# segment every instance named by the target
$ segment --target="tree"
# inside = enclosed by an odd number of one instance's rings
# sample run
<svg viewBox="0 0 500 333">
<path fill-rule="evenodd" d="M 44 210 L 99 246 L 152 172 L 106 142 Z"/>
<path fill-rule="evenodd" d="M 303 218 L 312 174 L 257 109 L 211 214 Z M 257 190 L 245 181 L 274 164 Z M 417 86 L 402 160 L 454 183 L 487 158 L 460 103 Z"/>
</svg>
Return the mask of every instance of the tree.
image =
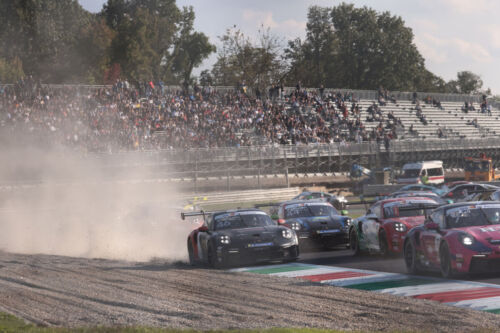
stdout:
<svg viewBox="0 0 500 333">
<path fill-rule="evenodd" d="M 281 47 L 279 39 L 275 36 L 271 34 L 269 29 L 260 29 L 257 42 L 253 42 L 239 30 L 235 29 L 228 29 L 224 35 L 218 38 L 222 41 L 222 47 L 219 51 L 217 61 L 213 68 L 212 73 L 217 85 L 236 85 L 243 82 L 247 85 L 254 88 L 258 88 L 262 91 L 267 87 L 282 79 L 284 72 L 284 64 L 281 60 Z"/>
<path fill-rule="evenodd" d="M 343 3 L 338 6 L 330 8 L 313 7 L 309 8 L 306 38 L 303 42 L 299 40 L 289 42 L 284 54 L 290 65 L 288 77 L 297 80 L 301 77 L 305 85 L 316 86 L 322 84 L 332 87 L 343 87 L 355 89 L 377 89 L 381 86 L 391 90 L 420 90 L 424 88 L 429 91 L 444 90 L 444 81 L 427 70 L 423 58 L 418 51 L 414 43 L 412 30 L 405 25 L 401 17 L 393 16 L 388 12 L 379 13 L 367 7 L 357 8 L 352 5 Z"/>
<path fill-rule="evenodd" d="M 462 71 L 457 73 L 457 78 L 456 82 L 457 92 L 464 94 L 475 94 L 479 93 L 483 85 L 483 82 L 479 75 L 473 73 L 469 71 Z"/>
<path fill-rule="evenodd" d="M 62 0 L 58 1 L 44 0 L 14 0 L 12 1 L 2 1 L 0 5 L 0 19 L 2 23 L 2 28 L 0 32 L 0 56 L 8 61 L 12 61 L 16 57 L 20 59 L 25 73 L 34 75 L 47 82 L 63 82 L 75 80 L 82 77 L 86 71 L 81 60 L 86 56 L 77 52 L 79 41 L 79 34 L 83 27 L 91 24 L 92 15 L 83 9 L 76 0 Z"/>
<path fill-rule="evenodd" d="M 202 70 L 200 74 L 199 81 L 200 85 L 205 86 L 210 86 L 214 84 L 214 80 L 209 70 Z"/>
<path fill-rule="evenodd" d="M 192 7 L 184 7 L 182 13 L 181 27 L 174 40 L 174 49 L 170 56 L 166 57 L 166 61 L 165 72 L 178 76 L 177 82 L 181 81 L 185 84 L 191 84 L 192 78 L 191 79 L 192 70 L 201 64 L 203 60 L 216 50 L 215 46 L 210 43 L 207 36 L 202 33 L 194 31 L 193 27 L 195 15 Z"/>
</svg>

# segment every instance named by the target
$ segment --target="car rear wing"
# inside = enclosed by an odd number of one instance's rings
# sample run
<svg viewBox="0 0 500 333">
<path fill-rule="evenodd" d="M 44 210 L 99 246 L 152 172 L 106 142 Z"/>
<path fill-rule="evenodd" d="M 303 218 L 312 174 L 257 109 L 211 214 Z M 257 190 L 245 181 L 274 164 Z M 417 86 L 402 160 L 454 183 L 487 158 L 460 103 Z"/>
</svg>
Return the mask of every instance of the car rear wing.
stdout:
<svg viewBox="0 0 500 333">
<path fill-rule="evenodd" d="M 186 217 L 199 216 L 203 216 L 204 220 L 207 214 L 208 215 L 213 213 L 215 212 L 210 211 L 206 211 L 200 210 L 202 211 L 192 212 L 185 212 L 187 213 L 182 212 L 181 215 L 181 219 L 184 220 L 185 220 Z"/>
<path fill-rule="evenodd" d="M 419 210 L 423 209 L 425 218 L 427 219 L 428 215 L 428 211 L 431 210 L 435 209 L 441 206 L 442 205 L 436 204 L 437 205 L 429 204 L 416 204 L 418 205 L 413 204 L 412 206 L 406 207 L 398 207 L 398 210 L 401 211 L 410 211 Z"/>
</svg>

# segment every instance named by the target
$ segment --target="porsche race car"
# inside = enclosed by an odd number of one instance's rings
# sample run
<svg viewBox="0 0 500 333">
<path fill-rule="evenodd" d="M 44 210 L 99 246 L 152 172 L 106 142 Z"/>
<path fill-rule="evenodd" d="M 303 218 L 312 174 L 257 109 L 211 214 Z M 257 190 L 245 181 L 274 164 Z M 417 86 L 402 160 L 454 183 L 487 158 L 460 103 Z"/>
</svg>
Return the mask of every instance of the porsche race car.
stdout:
<svg viewBox="0 0 500 333">
<path fill-rule="evenodd" d="M 189 216 L 203 216 L 204 224 L 188 234 L 187 245 L 190 264 L 206 263 L 215 268 L 219 268 L 231 265 L 250 264 L 269 261 L 292 261 L 297 259 L 299 255 L 298 239 L 294 230 L 279 225 L 264 212 L 256 209 L 240 209 L 234 210 L 211 212 L 203 212 L 181 213 L 182 220 Z"/>
<path fill-rule="evenodd" d="M 480 201 L 476 202 L 464 202 L 443 206 L 432 212 L 423 225 L 412 229 L 406 236 L 404 246 L 404 258 L 408 272 L 414 274 L 424 270 L 440 271 L 443 277 L 450 277 L 458 273 L 500 271 L 500 201 Z"/>
<path fill-rule="evenodd" d="M 312 246 L 318 245 L 325 248 L 328 248 L 339 245 L 347 245 L 349 240 L 348 237 L 348 231 L 352 220 L 350 217 L 341 215 L 330 203 L 322 200 L 291 200 L 280 205 L 277 212 L 279 224 L 287 227 L 295 231 L 299 239 L 300 244 Z"/>
<path fill-rule="evenodd" d="M 403 241 L 405 236 L 409 230 L 419 225 L 424 223 L 426 214 L 440 205 L 437 202 L 429 198 L 421 197 L 403 197 L 382 200 L 378 201 L 369 208 L 364 216 L 354 220 L 349 232 L 349 240 L 350 246 L 356 256 L 364 252 L 377 253 L 384 255 L 392 253 L 401 253 L 403 249 Z"/>
</svg>

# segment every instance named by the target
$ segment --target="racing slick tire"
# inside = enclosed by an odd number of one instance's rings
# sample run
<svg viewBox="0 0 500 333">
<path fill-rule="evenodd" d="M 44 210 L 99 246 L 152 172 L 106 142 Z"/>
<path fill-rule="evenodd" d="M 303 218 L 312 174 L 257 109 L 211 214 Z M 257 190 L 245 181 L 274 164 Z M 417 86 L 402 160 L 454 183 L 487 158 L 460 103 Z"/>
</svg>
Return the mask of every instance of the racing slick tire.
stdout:
<svg viewBox="0 0 500 333">
<path fill-rule="evenodd" d="M 379 245 L 380 255 L 383 256 L 388 256 L 389 254 L 389 250 L 387 240 L 386 233 L 383 229 L 379 234 Z"/>
<path fill-rule="evenodd" d="M 293 246 L 290 250 L 290 258 L 285 259 L 284 262 L 293 262 L 298 260 L 299 256 L 299 246 Z"/>
<path fill-rule="evenodd" d="M 188 238 L 187 244 L 189 260 L 189 264 L 192 266 L 195 266 L 197 263 L 194 256 L 194 252 L 191 240 L 189 239 Z"/>
<path fill-rule="evenodd" d="M 355 253 L 352 253 L 356 256 L 362 255 L 361 254 L 361 250 L 359 246 L 359 241 L 356 230 L 353 228 L 352 228 L 349 234 L 349 242 L 351 250 Z"/>
<path fill-rule="evenodd" d="M 217 256 L 214 248 L 211 244 L 210 246 L 209 244 L 207 254 L 208 260 L 208 264 L 212 267 L 216 269 L 219 269 L 223 267 L 224 265 L 223 261 L 221 262 L 217 260 Z"/>
<path fill-rule="evenodd" d="M 440 246 L 439 254 L 440 260 L 440 265 L 441 275 L 445 278 L 452 278 L 455 274 L 451 266 L 451 258 L 449 250 L 447 243 L 443 242 Z"/>
<path fill-rule="evenodd" d="M 406 267 L 409 274 L 416 274 L 420 273 L 420 269 L 419 269 L 417 260 L 416 249 L 414 245 L 411 240 L 408 240 L 405 244 L 403 254 Z"/>
</svg>

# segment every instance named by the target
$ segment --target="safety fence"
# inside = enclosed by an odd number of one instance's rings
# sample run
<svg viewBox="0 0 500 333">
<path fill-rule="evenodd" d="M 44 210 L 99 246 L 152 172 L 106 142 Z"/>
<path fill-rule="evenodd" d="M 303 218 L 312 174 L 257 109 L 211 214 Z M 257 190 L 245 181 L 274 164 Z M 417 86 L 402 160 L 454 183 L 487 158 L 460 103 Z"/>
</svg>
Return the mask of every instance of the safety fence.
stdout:
<svg viewBox="0 0 500 333">
<path fill-rule="evenodd" d="M 465 101 L 477 103 L 481 101 L 481 95 L 458 94 L 425 92 L 416 92 L 418 98 L 421 99 L 428 97 L 434 98 L 443 102 L 465 102 Z M 324 94 L 335 94 L 339 93 L 344 94 L 351 94 L 357 99 L 363 99 L 376 100 L 378 97 L 378 90 L 363 90 L 339 88 L 324 88 Z M 42 84 L 42 86 L 52 89 L 58 89 L 69 88 L 87 90 L 111 89 L 113 85 L 94 85 L 72 84 Z M 394 96 L 397 100 L 409 100 L 413 99 L 414 92 L 392 91 L 389 93 Z M 216 86 L 212 87 L 199 87 L 202 89 L 208 89 L 219 92 L 229 92 L 241 89 L 233 86 Z M 157 87 L 158 90 L 163 89 L 164 92 L 180 91 L 184 89 L 182 86 L 176 85 L 158 86 Z M 297 89 L 294 87 L 283 87 L 283 94 L 288 95 Z M 319 88 L 303 88 L 303 90 L 314 92 L 319 92 Z M 0 90 L 5 87 L 13 86 L 13 84 L 0 84 Z M 253 89 L 248 88 L 244 90 L 249 94 L 253 95 L 254 93 Z M 261 94 L 267 95 L 266 90 Z M 194 87 L 190 87 L 189 90 L 192 91 Z"/>
</svg>

